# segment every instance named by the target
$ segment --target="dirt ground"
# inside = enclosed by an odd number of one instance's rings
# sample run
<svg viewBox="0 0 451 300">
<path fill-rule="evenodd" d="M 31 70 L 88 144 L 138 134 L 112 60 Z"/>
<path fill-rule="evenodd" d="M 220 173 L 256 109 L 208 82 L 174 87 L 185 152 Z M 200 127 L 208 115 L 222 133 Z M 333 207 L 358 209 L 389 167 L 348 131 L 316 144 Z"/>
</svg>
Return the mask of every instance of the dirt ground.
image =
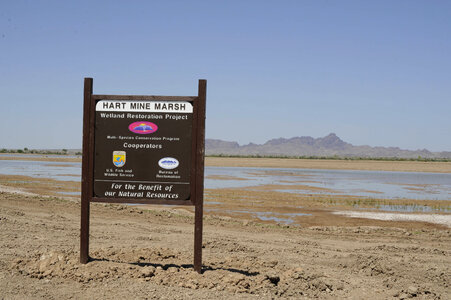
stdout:
<svg viewBox="0 0 451 300">
<path fill-rule="evenodd" d="M 351 170 L 393 171 L 404 172 L 424 172 L 447 173 L 451 173 L 451 162 L 431 162 L 409 161 L 387 161 L 365 160 L 335 160 L 305 159 L 271 158 L 235 158 L 213 157 L 207 157 L 205 161 L 207 166 L 251 167 L 282 168 L 324 169 Z"/>
<path fill-rule="evenodd" d="M 91 225 L 90 254 L 93 260 L 85 265 L 78 264 L 80 206 L 78 202 L 54 197 L 41 197 L 1 192 L 0 197 L 0 299 L 188 299 L 272 299 L 276 298 L 309 299 L 315 298 L 324 299 L 450 299 L 451 232 L 448 228 L 433 225 L 423 226 L 419 223 L 379 221 L 370 226 L 367 219 L 356 219 L 341 226 L 294 226 L 267 224 L 211 214 L 206 215 L 204 223 L 203 275 L 198 274 L 192 269 L 193 251 L 193 215 L 188 211 L 169 207 L 150 210 L 121 205 L 91 204 Z"/>
</svg>

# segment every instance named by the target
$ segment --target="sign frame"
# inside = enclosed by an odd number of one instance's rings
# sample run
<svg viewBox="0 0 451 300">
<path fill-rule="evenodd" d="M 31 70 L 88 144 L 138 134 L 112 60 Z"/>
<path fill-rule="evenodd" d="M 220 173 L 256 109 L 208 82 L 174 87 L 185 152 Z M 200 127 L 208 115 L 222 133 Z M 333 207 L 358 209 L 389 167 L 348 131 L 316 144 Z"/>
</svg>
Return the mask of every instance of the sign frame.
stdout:
<svg viewBox="0 0 451 300">
<path fill-rule="evenodd" d="M 205 135 L 206 93 L 206 80 L 200 79 L 198 85 L 198 96 L 167 96 L 145 95 L 115 95 L 93 94 L 93 78 L 84 78 L 83 134 L 81 197 L 81 219 L 80 242 L 80 263 L 85 264 L 89 262 L 89 238 L 90 202 L 117 203 L 150 204 L 181 205 L 190 205 L 195 207 L 194 229 L 194 270 L 201 274 L 202 269 L 202 245 L 203 223 L 203 201 L 204 179 Z M 190 192 L 190 197 L 186 200 L 173 200 L 157 199 L 135 198 L 120 198 L 94 197 L 95 126 L 96 103 L 102 100 L 143 101 L 151 101 L 190 102 L 193 106 L 191 142 Z"/>
</svg>

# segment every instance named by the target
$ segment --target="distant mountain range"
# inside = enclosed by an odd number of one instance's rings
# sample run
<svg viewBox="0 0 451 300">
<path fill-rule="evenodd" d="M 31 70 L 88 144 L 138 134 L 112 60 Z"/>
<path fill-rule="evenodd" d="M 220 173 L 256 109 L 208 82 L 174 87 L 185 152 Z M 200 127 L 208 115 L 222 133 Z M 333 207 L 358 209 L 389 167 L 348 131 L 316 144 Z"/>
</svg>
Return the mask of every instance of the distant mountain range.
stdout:
<svg viewBox="0 0 451 300">
<path fill-rule="evenodd" d="M 396 147 L 373 147 L 365 145 L 361 146 L 355 146 L 341 140 L 336 134 L 332 133 L 324 137 L 316 138 L 308 136 L 288 138 L 290 139 L 282 138 L 272 139 L 263 144 L 257 144 L 251 143 L 246 145 L 240 146 L 237 142 L 214 139 L 206 139 L 206 155 L 244 155 L 279 156 L 337 156 L 342 157 L 395 158 L 451 158 L 451 151 L 441 152 L 432 152 L 426 149 L 420 150 L 407 150 Z"/>
</svg>

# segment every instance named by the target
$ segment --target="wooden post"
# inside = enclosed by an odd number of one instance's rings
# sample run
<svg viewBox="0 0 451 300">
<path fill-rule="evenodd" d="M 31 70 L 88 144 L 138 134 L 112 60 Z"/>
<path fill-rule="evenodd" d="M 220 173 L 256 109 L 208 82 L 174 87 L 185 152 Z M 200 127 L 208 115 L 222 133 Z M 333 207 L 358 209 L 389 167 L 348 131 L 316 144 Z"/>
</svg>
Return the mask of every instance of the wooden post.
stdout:
<svg viewBox="0 0 451 300">
<path fill-rule="evenodd" d="M 81 221 L 80 244 L 80 263 L 85 264 L 89 261 L 89 230 L 90 208 L 90 202 L 89 187 L 91 179 L 89 177 L 89 160 L 91 153 L 90 141 L 91 121 L 91 97 L 93 89 L 93 78 L 84 78 L 84 93 L 83 122 L 83 135 L 82 158 L 82 174 L 81 191 L 82 189 L 81 198 Z"/>
<path fill-rule="evenodd" d="M 206 104 L 206 80 L 199 80 L 198 93 L 198 100 L 196 113 L 197 117 L 197 131 L 196 135 L 197 145 L 195 158 L 196 156 L 195 185 L 196 183 L 195 192 L 195 221 L 194 244 L 194 268 L 198 273 L 202 273 L 202 246 L 203 224 L 203 204 L 204 176 L 204 165 L 205 143 L 205 126 Z"/>
</svg>

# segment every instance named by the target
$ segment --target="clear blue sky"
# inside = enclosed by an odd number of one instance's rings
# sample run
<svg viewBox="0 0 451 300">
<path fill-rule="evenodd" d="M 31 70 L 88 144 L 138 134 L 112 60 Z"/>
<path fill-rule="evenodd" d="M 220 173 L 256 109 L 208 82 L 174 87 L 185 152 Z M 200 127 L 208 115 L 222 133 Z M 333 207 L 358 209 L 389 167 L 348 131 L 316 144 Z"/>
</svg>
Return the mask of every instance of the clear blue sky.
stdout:
<svg viewBox="0 0 451 300">
<path fill-rule="evenodd" d="M 356 145 L 393 146 L 409 149 L 426 148 L 435 151 L 451 151 L 451 1 L 189 1 L 0 1 L 0 148 L 81 148 L 83 77 L 94 77 L 94 93 L 127 94 L 197 95 L 197 79 L 208 79 L 207 108 L 207 137 L 249 143 L 262 143 L 271 138 L 301 136 L 321 137 L 333 132 L 346 141 Z"/>
</svg>

